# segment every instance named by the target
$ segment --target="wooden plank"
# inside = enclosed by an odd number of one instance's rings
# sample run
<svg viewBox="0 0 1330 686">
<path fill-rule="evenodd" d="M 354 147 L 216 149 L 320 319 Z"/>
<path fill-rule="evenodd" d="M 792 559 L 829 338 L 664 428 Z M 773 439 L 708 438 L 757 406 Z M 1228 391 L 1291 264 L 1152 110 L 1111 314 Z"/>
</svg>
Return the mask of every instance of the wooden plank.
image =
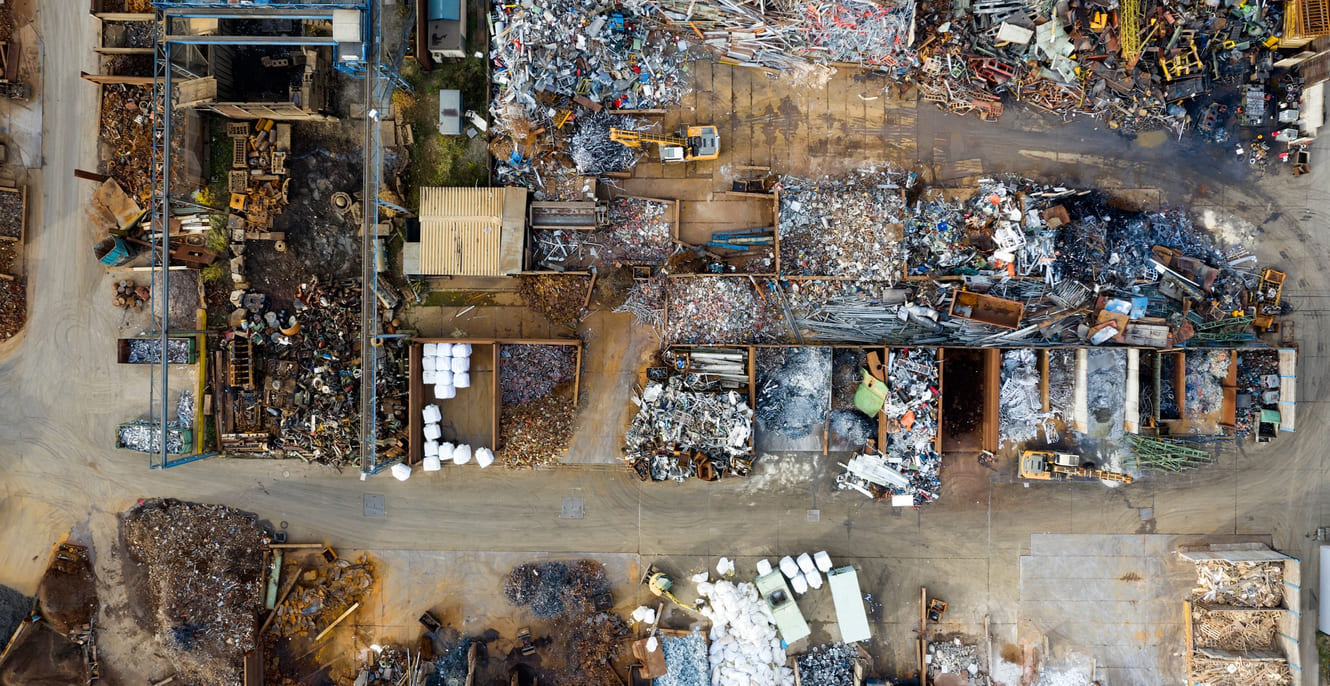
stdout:
<svg viewBox="0 0 1330 686">
<path fill-rule="evenodd" d="M 151 85 L 158 81 L 156 78 L 151 76 L 123 76 L 92 74 L 85 72 L 81 72 L 81 78 L 90 82 L 105 85 L 117 84 L 136 85 Z"/>
<path fill-rule="evenodd" d="M 984 397 L 982 446 L 983 450 L 997 452 L 1000 446 L 1000 424 L 1001 350 L 996 348 L 988 348 L 984 350 L 985 399 Z"/>
</svg>

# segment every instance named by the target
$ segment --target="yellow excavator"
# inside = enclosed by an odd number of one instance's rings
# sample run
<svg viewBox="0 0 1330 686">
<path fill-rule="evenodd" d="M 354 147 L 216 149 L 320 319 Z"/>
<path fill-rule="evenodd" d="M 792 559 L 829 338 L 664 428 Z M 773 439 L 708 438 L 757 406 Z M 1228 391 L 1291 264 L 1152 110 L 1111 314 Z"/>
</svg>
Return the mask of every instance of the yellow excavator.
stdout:
<svg viewBox="0 0 1330 686">
<path fill-rule="evenodd" d="M 636 131 L 614 128 L 610 128 L 610 139 L 631 148 L 641 148 L 645 142 L 659 146 L 661 161 L 667 163 L 717 160 L 720 149 L 720 138 L 716 125 L 688 126 L 682 135 L 676 136 L 649 134 Z"/>
<path fill-rule="evenodd" d="M 1110 481 L 1131 484 L 1134 478 L 1129 474 L 1114 472 L 1095 468 L 1091 463 L 1082 464 L 1080 455 L 1048 451 L 1027 451 L 1022 452 L 1019 471 L 1021 478 L 1033 480 Z"/>
</svg>

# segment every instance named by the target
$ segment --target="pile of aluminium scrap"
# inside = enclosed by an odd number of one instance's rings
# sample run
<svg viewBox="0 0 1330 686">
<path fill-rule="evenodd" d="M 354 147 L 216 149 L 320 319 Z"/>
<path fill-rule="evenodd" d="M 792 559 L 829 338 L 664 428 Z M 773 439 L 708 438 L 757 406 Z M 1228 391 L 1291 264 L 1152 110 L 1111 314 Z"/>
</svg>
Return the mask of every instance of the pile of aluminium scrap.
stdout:
<svg viewBox="0 0 1330 686">
<path fill-rule="evenodd" d="M 1228 351 L 1187 351 L 1185 356 L 1186 406 L 1187 417 L 1193 419 L 1201 419 L 1209 417 L 1221 409 L 1224 398 L 1223 384 L 1228 375 L 1231 359 Z"/>
<path fill-rule="evenodd" d="M 500 422 L 500 447 L 496 452 L 496 457 L 508 468 L 531 468 L 555 463 L 565 454 L 572 438 L 575 418 L 575 409 L 571 400 L 560 393 L 553 392 L 534 400 L 515 405 L 505 405 L 502 410 Z"/>
<path fill-rule="evenodd" d="M 162 432 L 158 423 L 139 421 L 119 425 L 117 429 L 117 447 L 147 453 L 160 453 Z M 192 449 L 192 442 L 188 440 L 182 426 L 168 425 L 166 433 L 166 445 L 168 454 L 181 455 Z"/>
<path fill-rule="evenodd" d="M 131 560 L 146 572 L 145 597 L 135 603 L 153 609 L 149 630 L 182 677 L 193 683 L 241 686 L 243 655 L 256 646 L 259 613 L 263 608 L 264 547 L 267 538 L 250 515 L 225 506 L 149 499 L 125 513 L 121 521 L 121 533 Z"/>
<path fill-rule="evenodd" d="M 855 662 L 860 657 L 858 649 L 846 643 L 829 643 L 812 647 L 802 654 L 797 656 L 795 660 L 801 686 L 849 686 L 854 684 Z"/>
<path fill-rule="evenodd" d="M 1001 387 L 999 399 L 1000 421 L 1000 439 L 1002 444 L 1020 446 L 1038 438 L 1041 430 L 1044 434 L 1044 442 L 1051 444 L 1058 440 L 1058 433 L 1054 421 L 1055 412 L 1043 412 L 1040 388 L 1040 378 L 1035 351 L 1027 348 L 1004 351 L 1001 372 Z"/>
<path fill-rule="evenodd" d="M 639 130 L 639 123 L 627 115 L 614 115 L 603 112 L 597 112 L 577 120 L 575 130 L 568 145 L 571 158 L 579 174 L 588 175 L 597 175 L 630 169 L 642 158 L 641 148 L 632 148 L 611 139 L 611 129 Z"/>
<path fill-rule="evenodd" d="M 831 375 L 831 350 L 825 347 L 804 347 L 792 348 L 758 348 L 756 361 L 758 370 L 756 408 L 757 429 L 765 433 L 774 433 L 789 439 L 802 439 L 825 424 L 830 405 L 829 382 Z"/>
<path fill-rule="evenodd" d="M 757 683 L 766 686 L 794 686 L 794 672 L 786 665 L 787 659 L 768 603 L 764 601 L 753 584 L 723 581 L 698 583 L 698 594 L 708 602 L 701 612 L 711 621 L 710 640 L 711 686 L 750 686 Z"/>
<path fill-rule="evenodd" d="M 610 202 L 608 209 L 611 254 L 616 259 L 638 262 L 659 262 L 669 256 L 673 249 L 670 220 L 666 203 L 631 197 L 617 197 Z"/>
<path fill-rule="evenodd" d="M 781 268 L 783 274 L 819 276 L 843 276 L 855 279 L 894 282 L 902 273 L 903 257 L 897 249 L 905 219 L 904 189 L 908 176 L 902 173 L 864 170 L 843 178 L 808 181 L 788 177 L 782 180 L 778 221 Z"/>
<path fill-rule="evenodd" d="M 698 475 L 699 466 L 706 462 L 717 478 L 723 475 L 745 476 L 752 465 L 751 441 L 753 414 L 745 397 L 733 391 L 689 390 L 686 376 L 675 375 L 662 382 L 652 382 L 631 398 L 638 409 L 626 432 L 625 459 L 641 479 L 682 481 Z"/>
<path fill-rule="evenodd" d="M 663 275 L 658 274 L 648 278 L 634 282 L 623 304 L 614 309 L 614 313 L 632 313 L 638 323 L 655 329 L 659 336 L 663 334 L 665 310 L 665 292 L 667 285 L 667 278 Z"/>
<path fill-rule="evenodd" d="M 129 363 L 159 363 L 161 359 L 161 340 L 156 338 L 137 338 L 129 340 Z M 190 339 L 178 338 L 167 338 L 166 353 L 167 362 L 173 364 L 190 364 L 191 358 L 192 343 Z"/>
<path fill-rule="evenodd" d="M 710 686 L 710 672 L 707 639 L 697 630 L 682 636 L 666 636 L 661 639 L 661 645 L 668 673 L 654 679 L 653 686 Z"/>
</svg>

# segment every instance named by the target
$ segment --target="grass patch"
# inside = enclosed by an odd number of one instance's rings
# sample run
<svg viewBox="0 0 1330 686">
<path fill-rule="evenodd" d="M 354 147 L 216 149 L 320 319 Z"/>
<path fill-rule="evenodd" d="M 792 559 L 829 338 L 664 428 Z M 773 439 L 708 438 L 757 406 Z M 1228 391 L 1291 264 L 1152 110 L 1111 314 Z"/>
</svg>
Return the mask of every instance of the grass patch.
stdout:
<svg viewBox="0 0 1330 686">
<path fill-rule="evenodd" d="M 461 90 L 463 108 L 483 113 L 487 108 L 487 77 L 485 59 L 470 57 L 438 64 L 431 72 L 423 72 L 413 60 L 403 64 L 402 76 L 415 90 L 414 95 L 400 92 L 393 97 L 402 115 L 412 126 L 414 141 L 407 173 L 409 186 L 482 186 L 488 184 L 488 156 L 483 133 L 472 139 L 465 136 L 443 136 L 438 131 L 439 91 L 445 89 Z M 418 195 L 410 192 L 405 200 L 413 207 L 418 201 Z"/>
<path fill-rule="evenodd" d="M 1317 630 L 1316 637 L 1316 644 L 1319 667 L 1319 676 L 1318 683 L 1325 684 L 1330 677 L 1330 636 Z"/>
</svg>

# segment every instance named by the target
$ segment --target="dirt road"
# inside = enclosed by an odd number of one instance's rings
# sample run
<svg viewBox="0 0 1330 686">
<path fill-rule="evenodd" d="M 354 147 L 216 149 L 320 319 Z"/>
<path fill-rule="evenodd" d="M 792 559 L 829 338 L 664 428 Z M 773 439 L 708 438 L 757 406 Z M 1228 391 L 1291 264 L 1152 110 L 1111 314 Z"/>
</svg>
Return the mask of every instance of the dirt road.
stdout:
<svg viewBox="0 0 1330 686">
<path fill-rule="evenodd" d="M 151 379 L 144 370 L 114 365 L 112 354 L 118 314 L 107 304 L 107 276 L 90 254 L 84 209 L 91 187 L 71 177 L 73 168 L 95 166 L 96 87 L 78 79 L 79 70 L 92 70 L 93 23 L 79 3 L 44 3 L 38 20 L 44 43 L 43 191 L 35 204 L 29 248 L 31 315 L 26 338 L 0 366 L 0 583 L 31 593 L 50 544 L 68 531 L 94 546 L 99 578 L 111 585 L 120 578 L 120 560 L 111 559 L 118 513 L 142 496 L 167 496 L 224 503 L 257 512 L 264 519 L 289 522 L 293 540 L 324 540 L 341 547 L 383 550 L 605 552 L 651 556 L 770 555 L 823 547 L 835 556 L 915 562 L 909 566 L 974 588 L 974 611 L 992 613 L 996 635 L 1015 634 L 1018 560 L 1032 533 L 1271 533 L 1278 547 L 1305 560 L 1304 578 L 1316 579 L 1314 544 L 1305 537 L 1327 518 L 1325 446 L 1330 439 L 1330 422 L 1320 398 L 1330 376 L 1325 365 L 1326 307 L 1330 305 L 1330 248 L 1321 233 L 1330 217 L 1324 203 L 1330 164 L 1303 178 L 1282 177 L 1247 187 L 1215 152 L 1185 156 L 1172 147 L 1142 148 L 1088 126 L 1055 136 L 1039 118 L 1014 115 L 995 126 L 919 108 L 895 120 L 914 141 L 884 140 L 881 145 L 917 151 L 924 164 L 948 164 L 983 157 L 983 171 L 1004 169 L 1065 174 L 1070 182 L 1163 187 L 1172 199 L 1233 211 L 1259 224 L 1261 257 L 1288 271 L 1298 340 L 1302 347 L 1298 433 L 1226 453 L 1215 467 L 1180 476 L 1150 478 L 1120 490 L 1080 485 L 1029 486 L 979 470 L 947 480 L 941 501 L 921 511 L 896 511 L 832 489 L 833 466 L 821 460 L 771 462 L 750 481 L 714 484 L 642 484 L 618 467 L 569 467 L 539 472 L 449 471 L 400 483 L 383 476 L 369 481 L 292 461 L 210 460 L 160 472 L 148 470 L 146 457 L 111 449 L 114 425 L 143 411 Z M 103 657 L 127 684 L 158 675 L 158 666 L 109 634 Z M 127 620 L 122 589 L 100 588 L 108 621 Z M 364 517 L 362 495 L 386 495 L 386 517 Z M 559 518 L 564 497 L 583 498 L 582 519 Z M 772 139 L 770 161 L 798 153 Z M 776 102 L 773 116 L 797 117 L 796 113 Z M 854 128 L 858 115 L 828 126 Z M 1312 635 L 1311 612 L 1304 614 L 1304 636 Z M 1330 160 L 1323 142 L 1313 159 Z M 1314 664 L 1311 640 L 1303 663 Z"/>
</svg>

